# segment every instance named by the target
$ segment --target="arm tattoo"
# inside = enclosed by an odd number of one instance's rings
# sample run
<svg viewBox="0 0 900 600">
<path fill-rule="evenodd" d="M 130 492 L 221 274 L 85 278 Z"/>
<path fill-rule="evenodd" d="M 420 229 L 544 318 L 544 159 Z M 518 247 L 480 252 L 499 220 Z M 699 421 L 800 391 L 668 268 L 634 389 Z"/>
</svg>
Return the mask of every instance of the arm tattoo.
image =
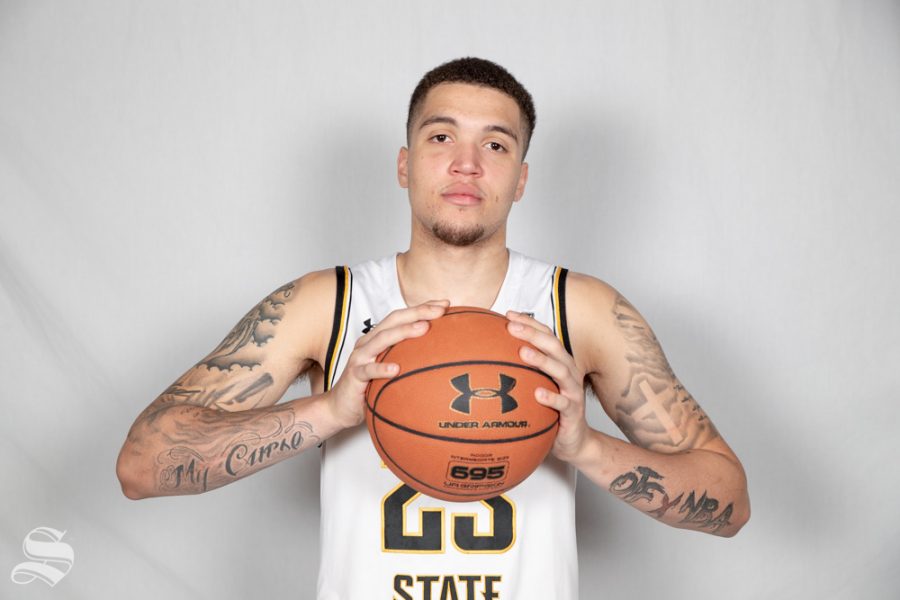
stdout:
<svg viewBox="0 0 900 600">
<path fill-rule="evenodd" d="M 317 444 L 320 439 L 309 422 L 295 420 L 293 411 L 287 407 L 264 413 L 212 413 L 205 411 L 197 413 L 196 408 L 175 406 L 164 409 L 167 427 L 153 427 L 169 448 L 158 455 L 156 461 L 159 466 L 158 487 L 160 491 L 180 493 L 201 492 L 217 488 L 290 456 L 311 445 Z"/>
<path fill-rule="evenodd" d="M 678 381 L 668 362 L 656 337 L 636 310 L 626 299 L 618 295 L 613 310 L 616 324 L 626 340 L 627 348 L 625 358 L 629 366 L 627 383 L 620 393 L 621 400 L 616 404 L 615 421 L 630 440 L 648 448 L 664 452 L 672 452 L 688 447 L 696 447 L 718 436 L 718 432 L 699 405 Z"/>
<path fill-rule="evenodd" d="M 251 379 L 246 376 L 262 364 L 264 346 L 274 337 L 276 328 L 284 315 L 284 305 L 292 296 L 294 283 L 288 283 L 274 291 L 248 312 L 208 357 L 198 363 L 157 398 L 138 419 L 149 418 L 160 409 L 173 404 L 185 404 L 229 410 L 246 410 L 260 405 L 275 382 L 271 374 L 264 372 Z M 242 376 L 235 375 L 245 370 Z"/>
<path fill-rule="evenodd" d="M 203 360 L 190 369 L 145 409 L 135 422 L 128 434 L 129 453 L 134 456 L 144 455 L 152 462 L 153 484 L 161 494 L 196 493 L 214 489 L 295 454 L 320 440 L 310 423 L 297 420 L 291 406 L 272 406 L 283 387 L 275 380 L 283 376 L 265 368 L 266 350 L 285 314 L 285 305 L 293 296 L 294 283 L 288 283 L 273 292 L 247 313 L 218 346 Z"/>
<path fill-rule="evenodd" d="M 212 353 L 201 364 L 211 369 L 226 371 L 235 366 L 252 368 L 261 364 L 259 354 L 255 350 L 265 345 L 274 335 L 274 329 L 283 317 L 283 307 L 292 294 L 294 283 L 288 283 L 274 291 L 248 312 Z"/>
<path fill-rule="evenodd" d="M 263 373 L 248 384 L 246 380 L 238 380 L 234 383 L 226 383 L 224 379 L 219 386 L 216 382 L 201 384 L 198 379 L 205 376 L 208 383 L 209 372 L 198 364 L 165 391 L 139 415 L 136 424 L 145 421 L 152 425 L 157 416 L 164 410 L 172 406 L 187 405 L 233 411 L 239 404 L 242 411 L 256 407 L 261 403 L 270 387 L 275 383 L 270 373 Z M 191 384 L 195 380 L 199 381 L 195 384 Z M 128 439 L 132 439 L 131 431 Z"/>
<path fill-rule="evenodd" d="M 695 492 L 691 491 L 686 500 L 682 501 L 684 493 L 680 494 L 672 501 L 661 482 L 664 477 L 647 466 L 637 466 L 634 471 L 621 474 L 610 485 L 609 491 L 631 505 L 641 502 L 651 505 L 660 504 L 655 508 L 642 511 L 660 521 L 672 509 L 678 509 L 674 514 L 684 515 L 677 523 L 696 529 L 708 529 L 714 534 L 732 523 L 728 520 L 733 512 L 733 502 L 719 512 L 720 502 L 716 499 L 709 497 L 705 491 L 698 500 Z"/>
</svg>

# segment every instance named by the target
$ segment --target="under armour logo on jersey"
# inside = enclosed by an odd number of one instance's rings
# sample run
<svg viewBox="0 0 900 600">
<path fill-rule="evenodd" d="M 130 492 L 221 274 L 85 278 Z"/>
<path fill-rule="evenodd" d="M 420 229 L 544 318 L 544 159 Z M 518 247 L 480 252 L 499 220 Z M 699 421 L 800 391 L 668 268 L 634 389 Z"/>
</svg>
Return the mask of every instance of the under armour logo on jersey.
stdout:
<svg viewBox="0 0 900 600">
<path fill-rule="evenodd" d="M 516 380 L 512 377 L 500 373 L 500 389 L 485 388 L 471 389 L 469 374 L 464 374 L 451 379 L 451 385 L 462 394 L 455 398 L 451 404 L 451 409 L 470 415 L 472 398 L 480 399 L 501 398 L 501 413 L 505 414 L 517 408 L 517 401 L 508 393 L 516 386 Z"/>
<path fill-rule="evenodd" d="M 29 561 L 20 563 L 13 568 L 10 579 L 16 584 L 28 584 L 38 579 L 53 587 L 70 571 L 74 563 L 74 550 L 70 545 L 61 541 L 66 532 L 47 527 L 37 527 L 28 533 L 23 542 L 23 553 Z"/>
<path fill-rule="evenodd" d="M 377 324 L 372 324 L 372 318 L 368 318 L 363 321 L 365 326 L 361 333 L 366 334 L 369 332 L 378 325 Z"/>
</svg>

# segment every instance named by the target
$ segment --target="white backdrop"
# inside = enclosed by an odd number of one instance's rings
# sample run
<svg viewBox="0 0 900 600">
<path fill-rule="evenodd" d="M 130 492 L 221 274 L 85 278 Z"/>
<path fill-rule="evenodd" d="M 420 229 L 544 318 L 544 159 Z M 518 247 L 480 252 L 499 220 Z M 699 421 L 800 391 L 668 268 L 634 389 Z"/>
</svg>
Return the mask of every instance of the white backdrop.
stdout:
<svg viewBox="0 0 900 600">
<path fill-rule="evenodd" d="M 754 515 L 739 536 L 727 540 L 665 527 L 581 480 L 578 492 L 582 598 L 890 598 L 900 590 L 900 482 L 897 477 L 900 376 L 900 241 L 900 2 L 795 0 L 774 3 L 725 1 L 459 2 L 57 2 L 0 0 L 0 329 L 3 333 L 0 432 L 0 598 L 313 598 L 318 556 L 318 454 L 314 451 L 207 495 L 129 502 L 119 491 L 113 465 L 128 427 L 142 407 L 216 344 L 247 309 L 275 287 L 310 270 L 377 257 L 408 247 L 408 207 L 393 174 L 409 93 L 425 70 L 459 55 L 480 55 L 504 64 L 534 93 L 538 112 L 528 192 L 512 213 L 510 247 L 612 282 L 639 307 L 654 327 L 676 371 L 745 463 Z M 40 526 L 64 530 L 75 563 L 56 587 L 11 582 L 27 533 Z M 590 420 L 604 431 L 615 431 L 595 406 Z"/>
</svg>

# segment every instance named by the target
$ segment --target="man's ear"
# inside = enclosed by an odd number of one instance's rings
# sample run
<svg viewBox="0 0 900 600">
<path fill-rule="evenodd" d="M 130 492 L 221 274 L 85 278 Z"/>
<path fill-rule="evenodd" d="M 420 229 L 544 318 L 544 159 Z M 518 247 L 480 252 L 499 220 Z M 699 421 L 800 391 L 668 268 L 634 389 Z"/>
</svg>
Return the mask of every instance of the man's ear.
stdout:
<svg viewBox="0 0 900 600">
<path fill-rule="evenodd" d="M 515 193 L 514 201 L 519 201 L 524 193 L 528 177 L 528 163 L 523 162 L 520 174 Z"/>
<path fill-rule="evenodd" d="M 408 188 L 408 149 L 405 147 L 401 147 L 398 154 L 397 161 L 397 176 L 399 184 L 401 188 Z"/>
</svg>

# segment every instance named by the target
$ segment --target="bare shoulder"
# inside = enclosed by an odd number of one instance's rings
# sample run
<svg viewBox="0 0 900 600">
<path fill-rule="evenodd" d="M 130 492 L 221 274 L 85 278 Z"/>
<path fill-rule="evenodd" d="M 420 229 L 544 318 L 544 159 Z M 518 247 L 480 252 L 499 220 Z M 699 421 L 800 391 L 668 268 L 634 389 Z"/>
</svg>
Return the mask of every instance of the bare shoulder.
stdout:
<svg viewBox="0 0 900 600">
<path fill-rule="evenodd" d="M 597 370 L 599 364 L 603 362 L 603 357 L 608 351 L 607 344 L 610 340 L 609 329 L 615 326 L 616 319 L 614 311 L 620 295 L 613 287 L 604 281 L 590 275 L 570 271 L 566 280 L 566 307 L 569 335 L 576 360 L 582 368 L 588 374 Z"/>
<path fill-rule="evenodd" d="M 280 288 L 287 288 L 283 306 L 283 314 L 276 317 L 278 321 L 273 323 L 283 328 L 286 337 L 291 339 L 291 351 L 296 358 L 309 359 L 317 362 L 324 356 L 332 322 L 335 297 L 337 284 L 335 270 L 331 268 L 310 272 Z M 268 297 L 259 303 L 264 306 Z"/>
</svg>

